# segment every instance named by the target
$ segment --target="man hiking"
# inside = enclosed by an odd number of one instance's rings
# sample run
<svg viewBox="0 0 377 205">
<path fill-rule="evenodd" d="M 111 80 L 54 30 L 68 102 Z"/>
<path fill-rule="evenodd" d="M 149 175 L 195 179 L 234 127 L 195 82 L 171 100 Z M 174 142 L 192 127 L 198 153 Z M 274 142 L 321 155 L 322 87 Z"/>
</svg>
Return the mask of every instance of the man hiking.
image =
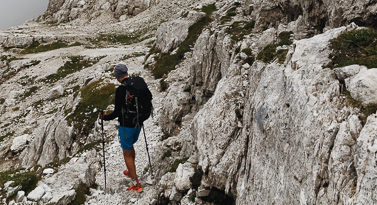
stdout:
<svg viewBox="0 0 377 205">
<path fill-rule="evenodd" d="M 135 159 L 135 150 L 133 145 L 138 139 L 143 125 L 143 121 L 148 118 L 150 113 L 144 114 L 145 107 L 152 106 L 151 102 L 152 96 L 144 80 L 140 77 L 128 78 L 128 68 L 123 64 L 119 64 L 115 66 L 114 75 L 121 84 L 116 90 L 115 97 L 115 109 L 110 115 L 100 114 L 100 118 L 106 121 L 118 118 L 119 123 L 118 132 L 125 162 L 127 169 L 122 173 L 131 179 L 132 183 L 131 187 L 128 188 L 127 191 L 134 190 L 139 193 L 143 191 L 136 172 Z M 145 90 L 136 90 L 141 87 Z M 149 101 L 146 106 L 145 101 Z"/>
</svg>

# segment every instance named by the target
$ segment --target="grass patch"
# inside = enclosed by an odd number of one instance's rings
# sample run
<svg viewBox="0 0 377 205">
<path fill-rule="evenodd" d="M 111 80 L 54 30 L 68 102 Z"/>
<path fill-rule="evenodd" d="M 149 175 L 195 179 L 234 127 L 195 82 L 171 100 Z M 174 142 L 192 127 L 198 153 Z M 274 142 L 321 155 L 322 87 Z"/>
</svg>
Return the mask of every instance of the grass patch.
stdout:
<svg viewBox="0 0 377 205">
<path fill-rule="evenodd" d="M 58 69 L 57 73 L 52 74 L 48 76 L 44 79 L 42 81 L 46 83 L 53 83 L 71 74 L 93 65 L 103 58 L 104 57 L 97 57 L 93 59 L 87 59 L 82 56 L 73 56 L 68 58 L 70 59 L 62 66 Z"/>
<path fill-rule="evenodd" d="M 243 39 L 245 35 L 250 34 L 253 29 L 255 26 L 255 20 L 251 20 L 250 22 L 242 21 L 237 21 L 235 22 L 226 29 L 226 32 L 232 36 L 231 38 L 236 41 L 239 41 Z"/>
<path fill-rule="evenodd" d="M 77 46 L 80 46 L 81 44 L 82 43 L 76 42 L 73 44 L 68 44 L 64 42 L 55 42 L 50 44 L 42 45 L 37 41 L 34 41 L 30 46 L 20 52 L 20 54 L 25 54 L 36 53 L 45 52 L 62 48 Z"/>
<path fill-rule="evenodd" d="M 65 158 L 61 160 L 56 159 L 51 162 L 44 167 L 46 168 L 50 168 L 54 169 L 59 167 L 64 164 L 68 163 L 71 159 L 72 158 L 69 157 Z"/>
<path fill-rule="evenodd" d="M 279 42 L 276 44 L 270 44 L 265 47 L 257 56 L 257 60 L 261 60 L 266 63 L 269 63 L 275 59 L 279 59 L 278 60 L 279 63 L 283 63 L 285 60 L 288 51 L 289 50 L 285 49 L 276 50 L 277 47 L 286 45 L 290 45 L 293 43 L 289 38 L 292 33 L 293 32 L 281 32 L 278 37 L 279 37 Z"/>
<path fill-rule="evenodd" d="M 34 86 L 30 88 L 29 91 L 28 91 L 24 94 L 24 98 L 30 97 L 32 94 L 36 92 L 39 88 L 38 86 Z"/>
<path fill-rule="evenodd" d="M 362 122 L 362 124 L 365 124 L 368 117 L 373 114 L 377 112 L 377 104 L 370 104 L 364 105 L 360 102 L 356 100 L 351 96 L 350 92 L 345 89 L 344 89 L 342 94 L 345 95 L 347 102 L 347 103 L 353 107 L 359 108 L 360 109 L 360 113 L 359 118 Z"/>
<path fill-rule="evenodd" d="M 180 159 L 176 159 L 169 170 L 166 171 L 169 172 L 175 172 L 179 165 L 180 164 L 181 164 L 185 163 L 188 159 L 188 157 Z"/>
<path fill-rule="evenodd" d="M 221 20 L 221 24 L 226 23 L 224 22 L 228 22 L 232 20 L 232 17 L 237 15 L 236 11 L 237 9 L 237 7 L 233 7 L 227 11 L 226 15 L 221 17 L 220 22 Z"/>
<path fill-rule="evenodd" d="M 244 61 L 244 63 L 249 63 L 247 64 L 252 65 L 254 63 L 255 59 L 254 55 L 252 55 L 252 49 L 250 48 L 246 48 L 241 51 L 247 55 L 247 57 Z"/>
<path fill-rule="evenodd" d="M 340 35 L 336 38 L 330 41 L 330 48 L 332 49 L 332 53 L 330 55 L 331 62 L 326 66 L 331 68 L 340 67 L 356 64 L 363 65 L 369 68 L 377 68 L 377 30 L 370 28 L 365 29 L 355 30 L 344 33 Z"/>
<path fill-rule="evenodd" d="M 90 194 L 89 187 L 88 187 L 83 183 L 82 183 L 74 190 L 76 191 L 76 195 L 74 200 L 69 204 L 72 205 L 80 205 L 85 204 L 86 199 L 86 195 L 88 195 Z"/>
<path fill-rule="evenodd" d="M 21 190 L 25 191 L 26 195 L 36 188 L 36 186 L 39 180 L 39 178 L 34 171 L 24 172 L 23 173 L 22 169 L 12 170 L 1 172 L 0 173 L 0 183 L 3 188 L 5 182 L 11 181 L 15 181 L 10 185 L 12 187 L 21 186 Z M 17 192 L 7 198 L 8 200 L 13 198 L 16 196 Z M 1 192 L 4 198 L 5 196 L 6 198 L 6 194 L 4 189 L 2 189 Z"/>
<path fill-rule="evenodd" d="M 93 113 L 94 108 L 106 109 L 107 106 L 114 103 L 115 99 L 115 84 L 108 84 L 104 85 L 102 80 L 98 80 L 100 81 L 95 81 L 89 84 L 81 89 L 81 96 L 82 98 L 73 113 L 67 116 L 67 121 L 69 125 L 74 125 L 74 127 L 78 132 L 80 136 L 89 134 L 90 129 L 94 128 L 94 124 L 98 117 L 98 113 Z"/>
<path fill-rule="evenodd" d="M 80 148 L 77 152 L 78 153 L 82 153 L 89 150 L 96 149 L 97 152 L 101 150 L 100 149 L 98 146 L 102 144 L 102 140 L 97 140 L 99 141 L 95 141 L 91 143 L 86 144 Z M 105 141 L 107 141 L 106 139 Z"/>
<path fill-rule="evenodd" d="M 19 58 L 12 56 L 8 55 L 4 55 L 0 57 L 0 60 L 3 61 L 8 65 L 13 61 L 17 60 L 21 60 L 24 58 Z"/>
<path fill-rule="evenodd" d="M 191 46 L 193 45 L 199 36 L 202 32 L 205 26 L 209 24 L 212 20 L 211 16 L 212 12 L 216 10 L 216 6 L 213 4 L 202 7 L 202 11 L 206 13 L 206 17 L 205 17 L 196 23 L 190 26 L 187 38 L 181 44 L 176 53 L 172 55 L 166 54 L 161 54 L 157 57 L 157 61 L 155 67 L 152 72 L 155 78 L 161 78 L 164 74 L 168 74 L 172 70 L 174 70 L 176 66 L 182 61 L 186 52 L 190 51 Z M 157 52 L 153 51 L 153 47 L 150 52 Z"/>
<path fill-rule="evenodd" d="M 125 44 L 127 45 L 135 43 L 140 42 L 139 38 L 140 37 L 131 35 L 117 34 L 100 34 L 98 38 L 98 41 L 103 41 L 112 43 L 117 44 L 115 43 Z"/>
<path fill-rule="evenodd" d="M 13 131 L 14 132 L 9 132 L 6 134 L 0 137 L 0 142 L 4 141 L 6 138 L 14 136 L 15 132 Z"/>
</svg>

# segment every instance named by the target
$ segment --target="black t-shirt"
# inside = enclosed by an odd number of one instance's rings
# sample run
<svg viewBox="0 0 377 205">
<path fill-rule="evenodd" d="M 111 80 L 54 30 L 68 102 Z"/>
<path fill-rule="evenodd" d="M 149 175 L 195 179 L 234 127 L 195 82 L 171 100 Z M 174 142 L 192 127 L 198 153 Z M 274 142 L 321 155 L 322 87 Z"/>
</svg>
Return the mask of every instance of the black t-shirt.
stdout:
<svg viewBox="0 0 377 205">
<path fill-rule="evenodd" d="M 127 93 L 126 86 L 125 86 L 120 85 L 122 86 L 120 86 L 116 88 L 115 99 L 115 107 L 114 111 L 110 114 L 109 115 L 105 115 L 103 119 L 104 120 L 108 121 L 109 120 L 114 120 L 112 119 L 118 118 L 118 122 L 120 123 L 120 126 L 129 127 L 133 128 L 137 125 L 132 122 L 126 122 L 128 121 L 122 122 L 124 121 L 122 118 L 122 106 L 124 109 L 126 105 L 125 103 L 126 91 Z M 127 78 L 122 81 L 122 83 L 127 82 L 128 78 Z"/>
</svg>

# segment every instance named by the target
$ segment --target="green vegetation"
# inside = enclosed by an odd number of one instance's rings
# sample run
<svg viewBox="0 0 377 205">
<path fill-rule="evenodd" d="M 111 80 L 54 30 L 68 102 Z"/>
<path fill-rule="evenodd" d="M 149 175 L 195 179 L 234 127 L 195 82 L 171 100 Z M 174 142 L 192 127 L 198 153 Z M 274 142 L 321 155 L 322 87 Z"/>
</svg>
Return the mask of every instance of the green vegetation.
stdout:
<svg viewBox="0 0 377 205">
<path fill-rule="evenodd" d="M 255 20 L 251 20 L 250 22 L 242 21 L 237 21 L 235 22 L 227 28 L 226 32 L 229 34 L 233 35 L 232 36 L 231 38 L 236 41 L 239 41 L 243 39 L 245 35 L 250 34 L 253 29 L 255 26 Z"/>
<path fill-rule="evenodd" d="M 89 187 L 88 187 L 83 183 L 82 183 L 74 190 L 76 191 L 76 195 L 74 200 L 69 204 L 72 205 L 80 205 L 85 204 L 86 199 L 86 195 L 88 195 L 90 194 Z"/>
<path fill-rule="evenodd" d="M 187 158 L 183 158 L 181 159 L 176 159 L 169 170 L 166 172 L 175 172 L 179 165 L 180 164 L 186 163 L 185 162 L 189 159 Z"/>
<path fill-rule="evenodd" d="M 66 43 L 62 42 L 56 42 L 49 44 L 45 45 L 41 45 L 38 41 L 34 41 L 30 46 L 20 52 L 22 54 L 38 53 L 42 52 L 46 52 L 48 51 L 57 49 L 62 48 L 77 46 L 80 46 L 81 44 L 82 43 L 75 42 L 75 43 L 70 45 Z"/>
<path fill-rule="evenodd" d="M 237 15 L 237 6 L 238 8 L 241 4 L 239 2 L 235 2 L 234 5 L 234 7 L 233 7 L 227 11 L 226 15 L 221 17 L 221 24 L 223 24 L 223 23 L 231 21 L 232 17 Z"/>
<path fill-rule="evenodd" d="M 182 61 L 186 52 L 190 51 L 190 48 L 195 42 L 201 33 L 205 26 L 209 24 L 212 20 L 211 16 L 212 12 L 216 10 L 216 6 L 213 4 L 202 7 L 202 11 L 206 13 L 206 17 L 202 19 L 196 23 L 190 26 L 187 38 L 181 44 L 176 53 L 171 55 L 169 54 L 161 54 L 157 57 L 157 61 L 155 67 L 152 72 L 155 78 L 161 78 L 164 74 L 168 74 L 172 70 L 174 70 L 176 66 Z M 158 53 L 155 48 L 152 48 L 150 53 Z"/>
<path fill-rule="evenodd" d="M 259 54 L 258 53 L 257 60 L 261 60 L 266 63 L 268 63 L 272 61 L 277 58 L 279 63 L 283 63 L 285 60 L 288 50 L 286 49 L 281 49 L 277 51 L 276 50 L 277 47 L 285 45 L 290 45 L 293 43 L 292 42 L 289 38 L 292 33 L 293 32 L 281 32 L 279 35 L 279 43 L 275 44 L 271 44 L 267 45 Z"/>
<path fill-rule="evenodd" d="M 222 16 L 220 20 L 221 20 L 221 24 L 226 23 L 224 22 L 228 22 L 232 20 L 232 17 L 237 15 L 236 11 L 237 7 L 232 7 L 232 8 L 228 10 L 225 16 Z"/>
<path fill-rule="evenodd" d="M 82 153 L 89 150 L 95 149 L 97 152 L 100 151 L 101 147 L 100 147 L 102 143 L 102 140 L 99 140 L 86 144 L 80 148 L 77 152 L 78 153 Z M 106 139 L 105 142 L 106 143 L 111 141 L 110 139 Z"/>
<path fill-rule="evenodd" d="M 21 190 L 25 191 L 26 195 L 36 188 L 36 185 L 39 180 L 39 178 L 34 171 L 23 172 L 23 170 L 22 169 L 18 169 L 16 170 L 12 170 L 1 172 L 0 173 L 0 184 L 3 189 L 4 183 L 5 183 L 9 181 L 14 181 L 10 186 L 12 187 L 21 186 Z M 8 197 L 7 198 L 8 201 L 16 196 L 17 193 L 14 193 L 14 194 Z M 6 198 L 6 194 L 4 188 L 3 190 L 2 188 L 1 193 Z"/>
<path fill-rule="evenodd" d="M 23 58 L 19 58 L 9 55 L 4 55 L 0 57 L 1 62 L 2 61 L 5 61 L 6 64 L 9 65 L 9 63 L 15 60 L 20 60 Z"/>
<path fill-rule="evenodd" d="M 117 34 L 109 34 L 111 35 L 105 34 L 100 34 L 98 38 L 98 41 L 102 41 L 114 43 L 126 44 L 126 45 L 135 43 L 140 42 L 139 38 L 140 37 L 131 35 Z"/>
<path fill-rule="evenodd" d="M 331 40 L 330 45 L 332 52 L 330 55 L 331 62 L 328 67 L 332 68 L 345 66 L 355 64 L 363 65 L 369 68 L 377 68 L 377 30 L 371 28 L 363 29 L 350 31 L 346 33 L 339 35 L 336 39 Z"/>
<path fill-rule="evenodd" d="M 0 98 L 0 105 L 4 103 L 5 101 L 5 99 L 4 98 Z"/>
<path fill-rule="evenodd" d="M 344 90 L 342 94 L 346 96 L 347 102 L 347 103 L 353 107 L 356 107 L 360 109 L 360 113 L 361 112 L 359 117 L 363 124 L 365 124 L 368 117 L 369 116 L 377 112 L 377 104 L 372 104 L 364 105 L 360 102 L 352 98 L 352 97 L 349 91 L 345 90 Z"/>
<path fill-rule="evenodd" d="M 248 56 L 244 61 L 244 63 L 249 63 L 247 64 L 252 65 L 254 63 L 255 59 L 254 55 L 252 55 L 252 49 L 250 48 L 245 48 L 247 49 L 243 49 L 242 52 L 246 54 Z"/>
<path fill-rule="evenodd" d="M 71 159 L 72 158 L 69 157 L 65 158 L 61 160 L 56 159 L 51 162 L 44 167 L 46 168 L 50 168 L 54 169 L 59 167 L 64 164 L 68 163 Z"/>
<path fill-rule="evenodd" d="M 0 137 L 0 142 L 4 141 L 6 138 L 14 136 L 15 132 L 13 131 L 14 132 L 10 132 Z"/>
<path fill-rule="evenodd" d="M 326 66 L 331 68 L 340 67 L 346 66 L 354 64 L 364 65 L 368 68 L 377 68 L 377 30 L 372 28 L 368 28 L 364 29 L 355 30 L 344 33 L 340 35 L 336 38 L 330 41 L 330 48 L 332 49 L 332 53 L 330 55 L 331 62 Z M 377 104 L 372 104 L 364 105 L 360 102 L 352 98 L 348 90 L 344 90 L 343 93 L 346 97 L 348 104 L 352 106 L 360 109 L 360 118 L 363 123 L 365 123 L 368 116 L 377 112 Z"/>
<path fill-rule="evenodd" d="M 170 148 L 169 150 L 165 152 L 161 158 L 163 160 L 168 157 L 171 157 L 171 153 L 172 155 Z"/>
<path fill-rule="evenodd" d="M 42 81 L 46 83 L 53 83 L 65 77 L 70 74 L 74 73 L 83 69 L 91 66 L 98 62 L 99 60 L 103 58 L 104 57 L 97 57 L 93 59 L 86 59 L 82 56 L 73 56 L 68 58 L 71 59 L 67 61 L 63 66 L 58 69 L 57 73 L 52 74 L 48 76 L 44 79 Z"/>
<path fill-rule="evenodd" d="M 150 38 L 150 36 L 146 36 L 142 37 L 142 32 L 136 32 L 131 35 L 125 34 L 99 34 L 99 36 L 95 39 L 89 39 L 89 41 L 93 44 L 100 47 L 106 46 L 110 43 L 111 44 L 122 44 L 127 45 L 137 43 L 149 38 Z"/>
<path fill-rule="evenodd" d="M 82 98 L 73 113 L 67 116 L 67 120 L 68 124 L 73 125 L 77 130 L 80 136 L 83 135 L 87 135 L 94 126 L 94 124 L 98 117 L 98 113 L 93 113 L 94 108 L 100 108 L 105 109 L 109 105 L 114 103 L 115 99 L 115 84 L 103 84 L 103 80 L 98 80 L 100 81 L 95 81 L 91 83 L 84 87 L 80 90 L 82 95 L 81 96 Z"/>
<path fill-rule="evenodd" d="M 40 88 L 38 86 L 34 86 L 30 88 L 29 91 L 28 91 L 24 94 L 24 98 L 30 97 L 30 96 Z"/>
</svg>

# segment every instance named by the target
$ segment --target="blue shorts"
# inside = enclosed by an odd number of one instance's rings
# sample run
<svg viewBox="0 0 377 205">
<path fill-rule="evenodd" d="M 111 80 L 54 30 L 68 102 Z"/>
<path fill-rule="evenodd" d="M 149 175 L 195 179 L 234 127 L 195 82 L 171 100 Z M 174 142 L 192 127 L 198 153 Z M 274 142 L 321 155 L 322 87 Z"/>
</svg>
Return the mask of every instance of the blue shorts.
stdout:
<svg viewBox="0 0 377 205">
<path fill-rule="evenodd" d="M 129 150 L 131 149 L 133 145 L 138 139 L 142 126 L 140 126 L 136 128 L 132 128 L 119 126 L 118 131 L 120 139 L 120 141 L 122 149 Z"/>
</svg>

